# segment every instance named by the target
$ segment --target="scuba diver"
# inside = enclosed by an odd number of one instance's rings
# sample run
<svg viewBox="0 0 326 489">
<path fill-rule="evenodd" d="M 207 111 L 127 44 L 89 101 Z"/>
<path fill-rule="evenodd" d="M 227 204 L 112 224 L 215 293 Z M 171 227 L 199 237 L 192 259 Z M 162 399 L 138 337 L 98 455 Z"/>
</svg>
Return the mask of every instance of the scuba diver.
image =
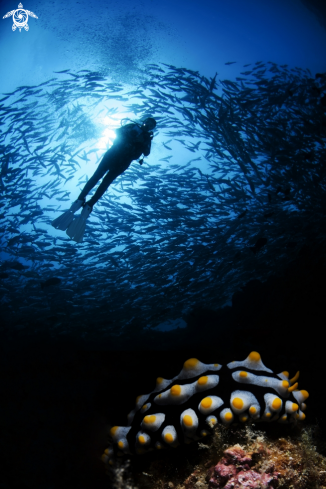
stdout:
<svg viewBox="0 0 326 489">
<path fill-rule="evenodd" d="M 88 181 L 80 194 L 69 210 L 64 213 L 52 222 L 52 226 L 63 231 L 66 230 L 67 235 L 78 243 L 82 241 L 86 226 L 86 221 L 92 210 L 94 205 L 102 196 L 112 182 L 128 168 L 133 160 L 137 160 L 141 155 L 148 156 L 150 153 L 153 134 L 152 130 L 156 127 L 156 122 L 154 118 L 149 117 L 144 120 L 141 125 L 133 122 L 125 125 L 116 130 L 116 138 L 113 144 L 104 155 L 97 169 L 93 175 Z M 87 195 L 103 176 L 104 177 L 93 196 L 86 203 L 85 199 Z M 83 206 L 81 214 L 74 218 L 74 213 L 78 211 Z M 143 164 L 143 157 L 138 163 Z"/>
</svg>

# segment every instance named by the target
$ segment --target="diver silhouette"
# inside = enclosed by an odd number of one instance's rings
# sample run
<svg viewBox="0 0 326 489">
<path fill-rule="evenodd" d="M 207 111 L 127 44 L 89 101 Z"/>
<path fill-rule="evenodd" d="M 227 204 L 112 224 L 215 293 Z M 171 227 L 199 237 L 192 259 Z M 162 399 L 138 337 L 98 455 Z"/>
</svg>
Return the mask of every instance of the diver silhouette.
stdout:
<svg viewBox="0 0 326 489">
<path fill-rule="evenodd" d="M 152 130 L 156 127 L 156 122 L 154 118 L 146 118 L 141 125 L 133 122 L 125 125 L 116 130 L 116 138 L 113 144 L 103 156 L 101 162 L 91 178 L 87 182 L 77 200 L 72 204 L 71 208 L 52 222 L 52 226 L 63 231 L 66 230 L 67 235 L 78 243 L 82 241 L 86 226 L 86 221 L 96 203 L 102 196 L 112 182 L 128 168 L 133 160 L 137 160 L 141 155 L 148 156 L 150 153 L 153 134 Z M 85 203 L 85 199 L 88 194 L 99 181 L 103 178 L 94 195 Z M 81 215 L 74 218 L 74 213 L 78 211 L 82 206 L 83 208 Z M 142 164 L 143 158 L 138 162 Z"/>
</svg>

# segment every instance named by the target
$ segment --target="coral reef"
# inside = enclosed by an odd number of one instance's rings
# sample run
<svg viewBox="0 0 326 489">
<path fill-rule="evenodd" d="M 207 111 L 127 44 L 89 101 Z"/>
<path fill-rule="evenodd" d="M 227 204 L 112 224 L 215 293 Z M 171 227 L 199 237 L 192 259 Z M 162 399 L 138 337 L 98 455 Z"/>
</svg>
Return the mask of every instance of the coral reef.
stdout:
<svg viewBox="0 0 326 489">
<path fill-rule="evenodd" d="M 210 469 L 207 476 L 209 489 L 240 489 L 248 487 L 253 489 L 260 488 L 270 489 L 278 486 L 278 478 L 281 473 L 273 471 L 274 467 L 273 465 L 266 466 L 265 471 L 252 470 L 253 460 L 253 456 L 260 452 L 249 453 L 245 452 L 238 444 L 224 451 L 224 458 L 218 462 L 216 466 Z"/>
<path fill-rule="evenodd" d="M 161 451 L 160 455 L 152 453 L 142 457 L 133 457 L 127 470 L 123 469 L 125 463 L 122 459 L 110 470 L 114 489 L 121 489 L 127 487 L 134 489 L 269 489 L 326 489 L 326 458 L 318 453 L 313 443 L 313 429 L 296 427 L 283 436 L 273 430 L 259 431 L 253 426 L 226 428 L 220 425 L 214 431 L 213 436 L 205 438 L 205 443 L 192 444 L 180 447 L 173 451 Z"/>
</svg>

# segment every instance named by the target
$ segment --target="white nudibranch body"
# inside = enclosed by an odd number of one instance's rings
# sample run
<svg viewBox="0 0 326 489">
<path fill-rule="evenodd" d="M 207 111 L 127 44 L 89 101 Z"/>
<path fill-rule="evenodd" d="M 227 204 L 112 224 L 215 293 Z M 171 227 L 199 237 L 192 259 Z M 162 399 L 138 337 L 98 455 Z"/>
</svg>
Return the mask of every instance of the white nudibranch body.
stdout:
<svg viewBox="0 0 326 489">
<path fill-rule="evenodd" d="M 145 432 L 143 431 L 139 431 L 136 436 L 136 442 L 140 447 L 144 448 L 149 446 L 151 441 L 151 439 L 149 435 Z"/>
<path fill-rule="evenodd" d="M 227 367 L 230 369 L 238 368 L 239 367 L 243 367 L 251 370 L 264 371 L 271 373 L 273 373 L 273 371 L 264 366 L 263 362 L 261 360 L 260 354 L 257 352 L 251 352 L 247 358 L 243 361 L 233 361 L 227 364 Z"/>
<path fill-rule="evenodd" d="M 225 426 L 227 426 L 233 422 L 234 418 L 233 412 L 232 412 L 230 408 L 224 408 L 220 413 L 220 418 L 222 422 Z"/>
<path fill-rule="evenodd" d="M 165 414 L 163 413 L 155 413 L 157 414 L 149 415 L 145 416 L 141 424 L 141 428 L 150 431 L 156 431 L 160 428 L 163 423 L 165 419 Z"/>
<path fill-rule="evenodd" d="M 166 391 L 161 393 L 154 398 L 154 402 L 158 405 L 182 404 L 184 403 L 197 392 L 201 392 L 212 388 L 218 385 L 219 379 L 220 378 L 216 375 L 201 376 L 197 381 L 187 385 L 180 385 L 176 384 Z"/>
<path fill-rule="evenodd" d="M 265 405 L 266 406 L 264 414 L 265 415 L 268 413 L 279 413 L 281 410 L 283 405 L 283 401 L 278 396 L 269 393 L 264 395 Z"/>
<path fill-rule="evenodd" d="M 205 414 L 207 415 L 219 408 L 224 402 L 222 399 L 216 396 L 208 396 L 204 398 L 203 398 L 199 404 L 198 409 L 201 414 Z"/>
<path fill-rule="evenodd" d="M 240 414 L 248 410 L 252 406 L 256 408 L 256 410 L 260 411 L 260 405 L 255 397 L 252 393 L 248 391 L 243 391 L 237 390 L 232 392 L 230 400 L 231 410 L 236 414 Z"/>
<path fill-rule="evenodd" d="M 171 426 L 166 426 L 162 432 L 162 438 L 163 442 L 170 446 L 177 446 L 178 442 L 177 434 L 175 429 L 174 426 L 170 425 Z"/>
<path fill-rule="evenodd" d="M 111 444 L 102 457 L 102 461 L 108 461 L 116 453 L 145 453 L 150 450 L 167 448 L 201 439 L 209 434 L 219 421 L 226 427 L 233 423 L 264 422 L 294 423 L 305 419 L 306 400 L 310 396 L 306 390 L 298 390 L 299 371 L 291 379 L 288 371 L 284 371 L 275 375 L 272 370 L 265 366 L 258 352 L 251 352 L 245 360 L 232 362 L 223 367 L 219 364 L 205 364 L 194 358 L 187 360 L 178 375 L 169 380 L 160 377 L 156 378 L 156 385 L 152 392 L 137 397 L 135 408 L 128 414 L 128 426 L 124 427 L 114 426 L 110 431 Z"/>
<path fill-rule="evenodd" d="M 284 397 L 287 397 L 291 394 L 288 392 L 289 382 L 286 380 L 280 380 L 270 377 L 260 376 L 244 371 L 237 371 L 232 374 L 233 379 L 238 382 L 247 384 L 256 385 L 261 387 L 274 389 L 276 392 Z"/>
<path fill-rule="evenodd" d="M 180 416 L 180 424 L 184 433 L 186 437 L 190 437 L 191 438 L 195 436 L 197 428 L 198 428 L 198 418 L 194 410 L 192 409 L 188 409 L 184 411 L 183 411 Z"/>
</svg>

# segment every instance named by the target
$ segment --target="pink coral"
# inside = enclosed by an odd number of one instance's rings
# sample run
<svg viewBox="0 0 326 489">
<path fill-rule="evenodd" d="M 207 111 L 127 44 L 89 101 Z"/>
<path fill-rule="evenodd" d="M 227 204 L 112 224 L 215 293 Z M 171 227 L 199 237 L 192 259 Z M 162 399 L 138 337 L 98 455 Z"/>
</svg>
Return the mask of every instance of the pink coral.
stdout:
<svg viewBox="0 0 326 489">
<path fill-rule="evenodd" d="M 275 472 L 271 473 L 261 472 L 251 469 L 252 461 L 252 456 L 236 445 L 224 451 L 224 457 L 215 467 L 210 469 L 208 473 L 210 489 L 271 489 L 277 487 L 279 473 Z"/>
</svg>

